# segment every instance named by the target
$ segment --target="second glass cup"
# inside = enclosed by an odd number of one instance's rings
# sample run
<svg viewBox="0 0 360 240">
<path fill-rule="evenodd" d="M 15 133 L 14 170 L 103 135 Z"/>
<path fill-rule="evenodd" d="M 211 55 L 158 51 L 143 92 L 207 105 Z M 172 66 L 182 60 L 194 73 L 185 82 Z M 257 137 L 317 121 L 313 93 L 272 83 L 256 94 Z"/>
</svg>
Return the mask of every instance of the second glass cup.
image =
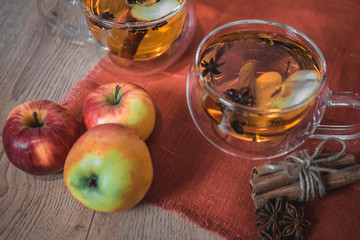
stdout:
<svg viewBox="0 0 360 240">
<path fill-rule="evenodd" d="M 112 61 L 125 73 L 140 75 L 150 75 L 165 69 L 176 62 L 188 46 L 193 36 L 195 28 L 195 12 L 191 0 L 149 0 L 145 1 L 125 0 L 116 1 L 110 0 L 79 0 L 78 24 L 81 37 L 87 47 L 98 56 L 102 56 L 108 54 Z"/>
</svg>

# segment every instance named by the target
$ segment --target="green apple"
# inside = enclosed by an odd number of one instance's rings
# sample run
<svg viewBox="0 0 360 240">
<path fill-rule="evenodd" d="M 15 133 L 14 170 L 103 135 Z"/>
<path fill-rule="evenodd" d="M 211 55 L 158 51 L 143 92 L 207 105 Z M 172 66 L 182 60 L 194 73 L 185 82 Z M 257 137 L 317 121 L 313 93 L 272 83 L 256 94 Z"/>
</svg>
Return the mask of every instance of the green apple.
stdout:
<svg viewBox="0 0 360 240">
<path fill-rule="evenodd" d="M 65 162 L 64 173 L 64 181 L 70 193 L 83 204 L 89 208 L 97 211 L 108 212 L 124 211 L 134 206 L 143 199 L 151 184 L 153 176 L 153 169 L 150 154 L 145 143 L 134 131 L 129 128 L 119 124 L 104 124 L 93 127 L 83 134 L 76 142 L 70 151 Z"/>
</svg>

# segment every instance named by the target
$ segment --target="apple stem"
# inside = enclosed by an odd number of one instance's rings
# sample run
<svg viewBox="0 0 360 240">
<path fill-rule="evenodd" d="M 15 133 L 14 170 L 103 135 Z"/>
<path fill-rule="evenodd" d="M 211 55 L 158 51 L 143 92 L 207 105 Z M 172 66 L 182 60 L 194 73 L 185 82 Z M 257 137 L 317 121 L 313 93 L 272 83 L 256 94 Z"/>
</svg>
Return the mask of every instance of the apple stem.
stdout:
<svg viewBox="0 0 360 240">
<path fill-rule="evenodd" d="M 39 121 L 37 112 L 33 112 L 33 114 L 32 114 L 35 120 L 35 127 L 41 127 L 42 125 Z"/>
<path fill-rule="evenodd" d="M 119 92 L 121 88 L 119 85 L 116 85 L 115 93 L 114 100 L 114 105 L 117 105 L 120 101 L 120 96 Z"/>
<path fill-rule="evenodd" d="M 87 181 L 88 186 L 92 189 L 97 189 L 98 187 L 97 180 L 97 176 L 94 175 L 90 177 Z"/>
</svg>

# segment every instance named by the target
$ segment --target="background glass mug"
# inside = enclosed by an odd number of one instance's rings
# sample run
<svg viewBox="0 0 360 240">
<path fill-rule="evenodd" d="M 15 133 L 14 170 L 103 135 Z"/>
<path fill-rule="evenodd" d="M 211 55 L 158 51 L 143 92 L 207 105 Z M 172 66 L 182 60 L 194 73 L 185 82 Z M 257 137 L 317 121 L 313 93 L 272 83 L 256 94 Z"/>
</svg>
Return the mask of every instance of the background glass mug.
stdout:
<svg viewBox="0 0 360 240">
<path fill-rule="evenodd" d="M 195 59 L 190 68 L 187 81 L 187 102 L 192 117 L 200 132 L 215 146 L 227 153 L 245 159 L 268 159 L 283 155 L 295 149 L 310 137 L 319 138 L 337 137 L 341 139 L 352 139 L 360 136 L 360 124 L 342 126 L 320 125 L 326 106 L 344 106 L 360 109 L 360 97 L 357 93 L 343 92 L 336 93 L 329 90 L 326 79 L 326 66 L 324 57 L 320 50 L 312 40 L 301 32 L 289 26 L 275 22 L 259 20 L 244 20 L 226 24 L 216 29 L 207 35 L 200 44 L 196 53 Z M 319 134 L 314 134 L 315 129 Z"/>
<path fill-rule="evenodd" d="M 165 69 L 175 63 L 184 52 L 190 43 L 194 34 L 195 26 L 195 12 L 191 0 L 149 0 L 145 1 L 125 0 L 118 1 L 112 0 L 79 0 L 78 17 L 78 27 L 81 38 L 85 44 L 95 55 L 100 57 L 109 54 L 110 59 L 125 73 L 140 75 L 147 75 L 155 73 Z"/>
<path fill-rule="evenodd" d="M 37 0 L 37 8 L 40 15 L 46 22 L 48 24 L 62 33 L 74 38 L 78 38 L 79 36 L 77 29 L 76 5 L 76 0 Z"/>
</svg>

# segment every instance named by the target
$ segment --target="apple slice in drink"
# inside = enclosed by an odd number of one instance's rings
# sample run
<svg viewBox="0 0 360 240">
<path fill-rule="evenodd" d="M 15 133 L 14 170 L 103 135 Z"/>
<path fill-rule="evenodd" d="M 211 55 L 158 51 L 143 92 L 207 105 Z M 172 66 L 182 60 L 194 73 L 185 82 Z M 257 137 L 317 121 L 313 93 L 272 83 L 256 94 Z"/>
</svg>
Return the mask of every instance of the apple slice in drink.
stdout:
<svg viewBox="0 0 360 240">
<path fill-rule="evenodd" d="M 319 79 L 317 74 L 313 71 L 306 70 L 302 70 L 296 72 L 288 77 L 285 81 L 282 81 L 282 78 L 280 74 L 276 72 L 269 72 L 262 75 L 256 79 L 256 85 L 257 107 L 266 109 L 283 108 L 287 108 L 296 105 L 300 103 L 312 95 L 319 85 Z"/>
<path fill-rule="evenodd" d="M 256 79 L 255 87 L 256 97 L 256 107 L 258 108 L 265 109 L 269 108 L 269 103 L 271 103 L 273 95 L 275 92 L 282 88 L 282 76 L 277 72 L 268 72 L 261 75 L 261 76 Z"/>
<path fill-rule="evenodd" d="M 281 87 L 282 88 L 277 96 L 274 96 L 272 101 L 270 101 L 269 108 L 286 108 L 294 106 L 304 101 L 314 93 L 318 89 L 319 85 L 319 78 L 316 72 L 308 70 L 302 70 L 294 73 L 287 78 L 283 83 Z"/>
<path fill-rule="evenodd" d="M 316 72 L 308 70 L 303 70 L 295 72 L 284 81 L 279 73 L 275 72 L 266 72 L 256 79 L 255 89 L 256 93 L 256 107 L 260 109 L 264 109 L 288 108 L 296 105 L 304 101 L 314 93 L 319 86 L 319 79 Z M 279 113 L 259 115 L 255 114 L 249 114 L 249 124 L 258 127 L 267 127 L 278 121 L 289 120 L 300 114 L 305 110 L 305 106 L 283 113 Z"/>
<path fill-rule="evenodd" d="M 176 9 L 182 4 L 176 0 L 156 0 L 158 1 L 153 0 L 144 1 L 142 4 L 131 4 L 131 13 L 133 17 L 139 20 L 144 21 L 150 21 L 158 19 L 163 17 L 174 11 Z"/>
</svg>

